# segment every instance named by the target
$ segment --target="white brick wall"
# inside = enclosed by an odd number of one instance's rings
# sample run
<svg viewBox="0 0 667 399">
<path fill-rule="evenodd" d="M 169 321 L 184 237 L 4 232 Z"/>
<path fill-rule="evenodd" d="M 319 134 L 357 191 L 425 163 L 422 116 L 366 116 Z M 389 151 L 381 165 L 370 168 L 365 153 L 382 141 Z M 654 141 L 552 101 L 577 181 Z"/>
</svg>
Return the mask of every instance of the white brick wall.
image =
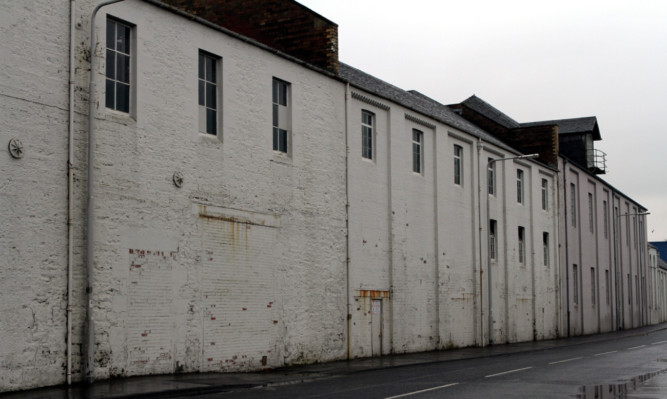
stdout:
<svg viewBox="0 0 667 399">
<path fill-rule="evenodd" d="M 553 338 L 567 323 L 558 306 L 567 304 L 559 282 L 565 252 L 559 251 L 558 184 L 555 171 L 532 161 L 496 163 L 497 194 L 490 200 L 490 216 L 498 222 L 498 259 L 491 264 L 492 289 L 487 285 L 486 160 L 513 155 L 441 123 L 360 90 L 346 102 L 346 84 L 255 46 L 139 0 L 131 0 L 103 8 L 98 17 L 98 69 L 93 73 L 98 87 L 95 99 L 95 262 L 93 312 L 96 324 L 95 378 L 177 372 L 254 370 L 292 364 L 484 344 L 488 343 L 489 292 L 492 297 L 493 343 Z M 0 254 L 0 392 L 65 383 L 67 278 L 67 160 L 69 8 L 63 1 L 0 2 L 0 136 L 0 144 L 15 136 L 23 141 L 27 153 L 19 161 L 0 150 Z M 74 149 L 73 246 L 73 380 L 82 379 L 86 292 L 86 235 L 88 30 L 93 1 L 79 0 L 77 6 Z M 106 14 L 134 25 L 133 112 L 128 116 L 104 107 L 104 47 Z M 197 58 L 200 49 L 221 57 L 221 124 L 218 138 L 198 133 Z M 271 82 L 274 77 L 291 83 L 292 127 L 290 157 L 271 151 Z M 598 308 L 573 309 L 573 333 L 603 331 L 613 322 L 609 305 L 602 306 L 604 274 L 598 265 Z M 613 260 L 611 248 L 598 237 L 577 237 L 584 248 L 570 246 L 569 259 L 580 257 L 580 284 L 587 287 L 588 262 L 604 266 Z M 361 158 L 361 109 L 376 114 L 376 158 L 370 161 Z M 424 174 L 412 173 L 412 128 L 423 131 Z M 640 253 L 619 250 L 618 258 L 632 275 L 642 276 Z M 453 144 L 463 147 L 463 185 L 453 184 Z M 516 204 L 516 167 L 525 170 L 526 203 Z M 518 225 L 526 228 L 526 261 L 520 266 L 516 255 Z M 549 180 L 549 211 L 541 210 L 541 178 Z M 550 235 L 550 267 L 542 264 L 542 233 Z M 637 316 L 627 307 L 624 327 L 638 326 Z M 596 205 L 603 199 L 605 184 L 595 183 Z M 174 171 L 185 176 L 182 189 L 172 183 Z M 587 190 L 581 188 L 578 209 L 585 205 Z M 585 249 L 598 245 L 597 259 Z"/>
<path fill-rule="evenodd" d="M 0 44 L 0 149 L 0 330 L 0 391 L 22 387 L 50 385 L 62 382 L 64 374 L 65 334 L 67 231 L 67 91 L 68 73 L 67 60 L 68 34 L 68 7 L 54 7 L 51 1 L 34 1 L 29 4 L 11 1 L 0 3 L 0 35 L 3 39 Z M 22 159 L 13 159 L 7 151 L 7 144 L 14 137 L 23 143 L 25 152 Z"/>
<path fill-rule="evenodd" d="M 559 159 L 561 193 L 560 240 L 562 244 L 560 249 L 562 282 L 561 289 L 561 307 L 565 310 L 570 306 L 570 335 L 577 335 L 613 331 L 619 326 L 624 329 L 638 327 L 648 323 L 648 303 L 643 301 L 637 302 L 637 282 L 639 283 L 640 297 L 646 297 L 649 291 L 647 287 L 651 277 L 647 267 L 646 223 L 640 231 L 639 219 L 635 230 L 633 218 L 640 218 L 636 214 L 642 211 L 631 199 L 625 196 L 603 180 L 589 174 L 584 170 L 562 158 Z M 572 275 L 574 263 L 578 270 L 578 303 L 574 301 L 574 279 Z M 576 228 L 572 222 L 572 207 L 571 184 L 575 184 Z M 588 194 L 593 196 L 593 232 L 590 231 Z M 608 229 L 606 238 L 604 232 L 604 200 L 608 203 Z M 567 336 L 567 311 L 562 314 L 562 334 Z M 630 222 L 630 241 L 628 245 L 626 227 Z M 609 271 L 610 288 L 607 287 L 605 270 Z M 628 287 L 628 273 L 631 279 L 631 287 Z M 596 270 L 592 280 L 591 268 Z M 618 208 L 618 216 L 615 216 L 614 208 Z M 607 289 L 611 297 L 607 303 Z M 646 277 L 646 288 L 641 282 Z M 614 249 L 614 239 L 618 242 Z M 565 234 L 567 230 L 567 247 Z"/>
<path fill-rule="evenodd" d="M 479 344 L 487 341 L 488 287 L 486 278 L 486 221 L 481 241 L 479 235 L 479 214 L 487 204 L 478 197 L 478 168 L 483 169 L 481 187 L 486 191 L 486 159 L 513 156 L 486 144 L 480 160 L 477 139 L 465 133 L 413 113 L 394 103 L 353 87 L 348 112 L 350 227 L 350 357 L 375 356 L 370 297 L 382 297 L 382 353 L 400 353 Z M 516 205 L 516 163 L 506 162 L 496 164 L 498 194 L 491 198 L 491 216 L 499 221 L 499 259 L 493 262 L 493 296 L 494 342 L 498 343 L 556 337 L 557 329 L 557 262 L 545 269 L 542 259 L 542 232 L 548 232 L 552 238 L 550 253 L 552 262 L 556 262 L 557 206 L 541 211 L 541 178 L 549 180 L 549 202 L 556 205 L 556 172 L 529 161 L 519 164 L 525 172 L 525 205 Z M 361 157 L 361 110 L 373 112 L 376 117 L 376 158 L 370 162 Z M 422 176 L 412 172 L 412 128 L 424 131 L 424 170 Z M 453 147 L 456 143 L 463 148 L 463 185 L 455 185 L 453 175 Z M 520 267 L 516 255 L 518 225 L 526 228 L 527 261 Z M 480 263 L 485 271 L 480 282 Z"/>
</svg>

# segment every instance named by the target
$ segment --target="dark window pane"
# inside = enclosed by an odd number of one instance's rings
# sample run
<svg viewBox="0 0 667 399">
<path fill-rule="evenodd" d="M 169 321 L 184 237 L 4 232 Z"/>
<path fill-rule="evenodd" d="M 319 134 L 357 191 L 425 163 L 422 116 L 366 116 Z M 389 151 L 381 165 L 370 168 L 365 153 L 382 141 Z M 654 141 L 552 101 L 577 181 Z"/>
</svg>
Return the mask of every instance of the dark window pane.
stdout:
<svg viewBox="0 0 667 399">
<path fill-rule="evenodd" d="M 217 134 L 217 124 L 216 111 L 211 109 L 207 109 L 206 112 L 206 132 L 212 134 Z"/>
<path fill-rule="evenodd" d="M 198 77 L 201 79 L 205 79 L 205 57 L 204 55 L 200 53 L 199 55 L 198 70 Z"/>
<path fill-rule="evenodd" d="M 215 85 L 210 83 L 206 83 L 206 107 L 215 109 L 217 108 L 216 99 L 216 87 Z"/>
<path fill-rule="evenodd" d="M 117 51 L 122 52 L 126 54 L 130 54 L 130 28 L 127 26 L 118 23 L 117 30 L 117 48 L 116 46 Z"/>
<path fill-rule="evenodd" d="M 203 80 L 199 80 L 199 90 L 198 88 L 199 94 L 199 105 L 205 106 L 205 83 Z"/>
<path fill-rule="evenodd" d="M 108 108 L 115 109 L 114 95 L 115 93 L 115 86 L 114 81 L 107 79 L 106 82 L 106 107 Z"/>
<path fill-rule="evenodd" d="M 129 113 L 129 100 L 130 86 L 122 83 L 116 83 L 116 110 L 123 112 Z"/>
<path fill-rule="evenodd" d="M 278 107 L 280 107 L 276 104 L 273 104 L 273 126 L 278 126 L 279 121 L 278 118 Z"/>
<path fill-rule="evenodd" d="M 287 131 L 285 130 L 280 129 L 280 151 L 286 153 L 287 151 Z"/>
<path fill-rule="evenodd" d="M 279 92 L 278 86 L 279 82 L 275 80 L 273 81 L 272 96 L 272 102 L 274 103 L 278 103 L 278 90 Z"/>
<path fill-rule="evenodd" d="M 207 81 L 215 83 L 216 81 L 215 60 L 214 58 L 206 56 L 206 79 Z"/>
<path fill-rule="evenodd" d="M 106 47 L 111 49 L 115 49 L 115 30 L 116 22 L 112 20 L 108 19 L 107 20 L 106 41 Z"/>
<path fill-rule="evenodd" d="M 119 53 L 116 56 L 117 63 L 116 72 L 116 80 L 121 81 L 119 82 L 129 83 L 130 79 L 130 60 L 129 56 Z"/>
<path fill-rule="evenodd" d="M 112 50 L 107 49 L 106 52 L 106 77 L 114 79 L 115 77 L 115 68 L 116 64 L 115 57 L 115 52 Z"/>
<path fill-rule="evenodd" d="M 279 83 L 280 92 L 279 103 L 280 105 L 287 106 L 287 86 L 286 84 L 281 82 L 282 83 Z"/>
<path fill-rule="evenodd" d="M 278 128 L 274 127 L 273 130 L 273 150 L 276 151 L 278 150 Z"/>
</svg>

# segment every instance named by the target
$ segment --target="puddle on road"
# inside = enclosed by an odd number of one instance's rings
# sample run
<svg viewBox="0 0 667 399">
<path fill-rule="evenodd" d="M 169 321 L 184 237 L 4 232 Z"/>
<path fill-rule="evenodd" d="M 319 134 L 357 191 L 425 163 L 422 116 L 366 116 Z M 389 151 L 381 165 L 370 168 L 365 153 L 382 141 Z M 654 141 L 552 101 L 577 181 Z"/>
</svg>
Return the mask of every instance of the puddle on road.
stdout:
<svg viewBox="0 0 667 399">
<path fill-rule="evenodd" d="M 665 370 L 654 372 L 635 377 L 626 381 L 616 383 L 596 385 L 588 385 L 580 387 L 580 392 L 576 397 L 579 399 L 625 399 L 628 393 L 633 392 L 639 385 L 658 374 L 664 372 Z"/>
</svg>

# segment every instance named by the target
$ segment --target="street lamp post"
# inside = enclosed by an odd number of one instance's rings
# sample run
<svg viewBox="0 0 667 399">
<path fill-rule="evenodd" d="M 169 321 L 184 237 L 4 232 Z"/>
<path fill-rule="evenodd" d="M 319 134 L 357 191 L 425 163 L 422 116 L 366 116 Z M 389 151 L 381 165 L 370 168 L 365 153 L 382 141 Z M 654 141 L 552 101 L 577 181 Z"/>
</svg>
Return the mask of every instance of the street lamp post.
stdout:
<svg viewBox="0 0 667 399">
<path fill-rule="evenodd" d="M 488 335 L 489 345 L 493 344 L 493 328 L 492 305 L 492 282 L 491 263 L 490 240 L 490 230 L 491 226 L 490 209 L 490 201 L 489 197 L 491 194 L 489 189 L 488 172 L 491 167 L 495 162 L 511 160 L 532 159 L 538 158 L 540 154 L 533 154 L 523 155 L 505 158 L 491 159 L 488 161 L 486 170 L 487 172 L 487 187 L 486 208 L 487 230 L 487 274 L 488 296 Z"/>
</svg>

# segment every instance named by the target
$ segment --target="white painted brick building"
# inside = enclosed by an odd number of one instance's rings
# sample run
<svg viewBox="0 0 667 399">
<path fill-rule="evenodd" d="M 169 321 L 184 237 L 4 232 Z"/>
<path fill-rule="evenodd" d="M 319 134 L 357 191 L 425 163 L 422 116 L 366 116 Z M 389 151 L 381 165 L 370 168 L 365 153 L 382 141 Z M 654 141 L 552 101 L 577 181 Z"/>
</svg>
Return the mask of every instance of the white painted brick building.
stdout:
<svg viewBox="0 0 667 399">
<path fill-rule="evenodd" d="M 446 107 L 418 93 L 406 92 L 344 64 L 307 62 L 156 0 L 128 0 L 101 8 L 96 17 L 94 52 L 90 53 L 90 17 L 97 0 L 0 2 L 0 141 L 23 152 L 0 151 L 0 252 L 0 392 L 83 380 L 162 373 L 257 370 L 293 364 L 549 338 L 563 335 L 564 324 L 559 229 L 561 222 L 558 168 L 539 159 L 515 159 L 523 154 Z M 93 105 L 94 127 L 93 231 L 87 227 L 90 59 L 95 60 Z M 315 18 L 335 48 L 334 24 L 293 2 L 285 2 L 303 17 Z M 92 245 L 92 273 L 87 273 L 89 241 Z M 89 330 L 87 310 L 95 323 Z"/>
</svg>

